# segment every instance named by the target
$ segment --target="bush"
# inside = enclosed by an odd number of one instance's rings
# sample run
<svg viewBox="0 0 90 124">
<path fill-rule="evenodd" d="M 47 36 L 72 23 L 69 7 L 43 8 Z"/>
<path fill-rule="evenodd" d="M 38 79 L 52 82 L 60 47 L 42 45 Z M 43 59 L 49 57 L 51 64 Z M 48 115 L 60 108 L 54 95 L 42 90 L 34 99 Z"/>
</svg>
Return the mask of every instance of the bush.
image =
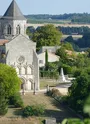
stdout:
<svg viewBox="0 0 90 124">
<path fill-rule="evenodd" d="M 14 94 L 14 95 L 10 97 L 9 102 L 11 104 L 18 108 L 19 107 L 24 107 L 24 104 L 22 99 L 20 93 L 16 93 L 18 94 Z"/>
<path fill-rule="evenodd" d="M 61 104 L 66 105 L 68 105 L 68 96 L 62 96 L 60 100 L 59 100 Z"/>
<path fill-rule="evenodd" d="M 40 104 L 38 105 L 26 106 L 23 111 L 23 115 L 24 117 L 33 116 L 38 116 L 43 115 L 45 110 L 45 106 Z"/>
<path fill-rule="evenodd" d="M 57 97 L 61 96 L 61 94 L 59 90 L 57 89 L 53 89 L 51 90 L 52 94 L 53 97 Z"/>
<path fill-rule="evenodd" d="M 0 101 L 0 115 L 5 115 L 7 113 L 8 109 L 8 104 L 6 99 L 4 98 L 3 97 Z"/>
</svg>

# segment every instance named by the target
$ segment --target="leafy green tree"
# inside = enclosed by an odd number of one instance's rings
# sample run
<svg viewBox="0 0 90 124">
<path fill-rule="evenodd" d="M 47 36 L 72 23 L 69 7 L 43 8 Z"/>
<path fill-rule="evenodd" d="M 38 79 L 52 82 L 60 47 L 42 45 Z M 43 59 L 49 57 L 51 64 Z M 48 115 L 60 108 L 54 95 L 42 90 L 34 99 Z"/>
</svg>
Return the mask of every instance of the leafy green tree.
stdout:
<svg viewBox="0 0 90 124">
<path fill-rule="evenodd" d="M 45 54 L 45 70 L 48 70 L 48 51 L 46 49 Z"/>
<path fill-rule="evenodd" d="M 81 48 L 83 48 L 90 47 L 90 32 L 88 33 L 83 34 L 83 37 L 81 38 L 77 41 L 77 45 Z"/>
<path fill-rule="evenodd" d="M 87 98 L 89 94 L 88 94 L 90 90 L 90 79 L 89 75 L 85 72 L 80 72 L 82 73 L 78 76 L 77 76 L 76 80 L 73 81 L 72 85 L 69 89 L 69 104 L 72 108 L 81 113 L 83 113 L 83 108 L 85 99 Z"/>
<path fill-rule="evenodd" d="M 3 79 L 4 78 L 0 77 L 0 115 L 5 115 L 7 113 L 8 109 L 8 101 L 5 97 L 5 92 L 3 88 Z"/>
<path fill-rule="evenodd" d="M 32 38 L 34 31 L 35 33 L 35 28 L 32 26 L 31 26 L 27 28 L 26 33 L 30 38 Z"/>
<path fill-rule="evenodd" d="M 65 41 L 70 42 L 74 42 L 73 37 L 72 36 L 68 36 L 65 40 Z"/>
<path fill-rule="evenodd" d="M 21 81 L 17 75 L 16 70 L 13 68 L 9 66 L 4 64 L 0 64 L 0 77 L 2 80 L 2 87 L 5 97 L 8 98 L 16 93 L 20 90 L 20 85 Z"/>
<path fill-rule="evenodd" d="M 66 62 L 67 58 L 67 55 L 65 50 L 62 46 L 60 49 L 57 49 L 56 54 L 56 55 L 60 56 L 60 60 L 61 58 L 64 62 L 65 59 Z"/>
<path fill-rule="evenodd" d="M 87 51 L 87 55 L 90 59 L 90 47 Z"/>
<path fill-rule="evenodd" d="M 74 51 L 72 45 L 73 44 L 71 44 L 67 42 L 68 43 L 64 43 L 62 46 L 64 49 Z"/>
<path fill-rule="evenodd" d="M 55 28 L 54 25 L 50 24 L 46 25 L 42 27 L 38 28 L 38 31 L 37 29 L 32 38 L 33 41 L 37 43 L 37 48 L 40 49 L 40 47 L 45 46 L 53 46 L 57 45 L 55 46 L 60 45 L 60 40 L 62 36 L 62 33 Z"/>
</svg>

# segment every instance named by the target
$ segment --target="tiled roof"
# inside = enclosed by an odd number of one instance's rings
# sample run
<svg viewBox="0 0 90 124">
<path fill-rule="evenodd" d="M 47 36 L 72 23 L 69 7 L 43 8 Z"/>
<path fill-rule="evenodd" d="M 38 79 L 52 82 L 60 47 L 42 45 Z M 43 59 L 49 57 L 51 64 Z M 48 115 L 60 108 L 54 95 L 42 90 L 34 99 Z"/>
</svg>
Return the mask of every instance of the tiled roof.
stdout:
<svg viewBox="0 0 90 124">
<path fill-rule="evenodd" d="M 0 46 L 8 42 L 8 40 L 4 39 L 0 39 Z"/>
</svg>

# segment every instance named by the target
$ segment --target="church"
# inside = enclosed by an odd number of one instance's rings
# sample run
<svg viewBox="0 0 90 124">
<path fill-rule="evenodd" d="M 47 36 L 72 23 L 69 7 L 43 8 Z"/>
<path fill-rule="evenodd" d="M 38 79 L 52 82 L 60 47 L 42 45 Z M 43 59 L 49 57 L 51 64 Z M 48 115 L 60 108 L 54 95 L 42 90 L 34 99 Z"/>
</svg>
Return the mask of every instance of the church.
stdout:
<svg viewBox="0 0 90 124">
<path fill-rule="evenodd" d="M 36 43 L 29 39 L 29 38 L 26 34 L 27 23 L 27 19 L 24 17 L 17 4 L 15 0 L 13 0 L 3 16 L 0 19 L 0 63 L 3 63 L 13 67 L 16 69 L 18 75 L 22 81 L 21 88 L 23 90 L 28 91 L 35 90 L 39 90 L 39 63 L 36 51 Z"/>
</svg>

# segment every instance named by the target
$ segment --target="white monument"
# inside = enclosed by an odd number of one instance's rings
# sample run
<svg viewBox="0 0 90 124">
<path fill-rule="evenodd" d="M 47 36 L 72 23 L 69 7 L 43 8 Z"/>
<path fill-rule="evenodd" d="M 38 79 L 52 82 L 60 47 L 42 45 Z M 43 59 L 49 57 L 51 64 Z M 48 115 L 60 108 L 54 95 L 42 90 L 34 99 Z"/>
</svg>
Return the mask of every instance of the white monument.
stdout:
<svg viewBox="0 0 90 124">
<path fill-rule="evenodd" d="M 66 82 L 66 81 L 64 73 L 63 68 L 61 68 L 60 77 L 60 82 Z"/>
</svg>

